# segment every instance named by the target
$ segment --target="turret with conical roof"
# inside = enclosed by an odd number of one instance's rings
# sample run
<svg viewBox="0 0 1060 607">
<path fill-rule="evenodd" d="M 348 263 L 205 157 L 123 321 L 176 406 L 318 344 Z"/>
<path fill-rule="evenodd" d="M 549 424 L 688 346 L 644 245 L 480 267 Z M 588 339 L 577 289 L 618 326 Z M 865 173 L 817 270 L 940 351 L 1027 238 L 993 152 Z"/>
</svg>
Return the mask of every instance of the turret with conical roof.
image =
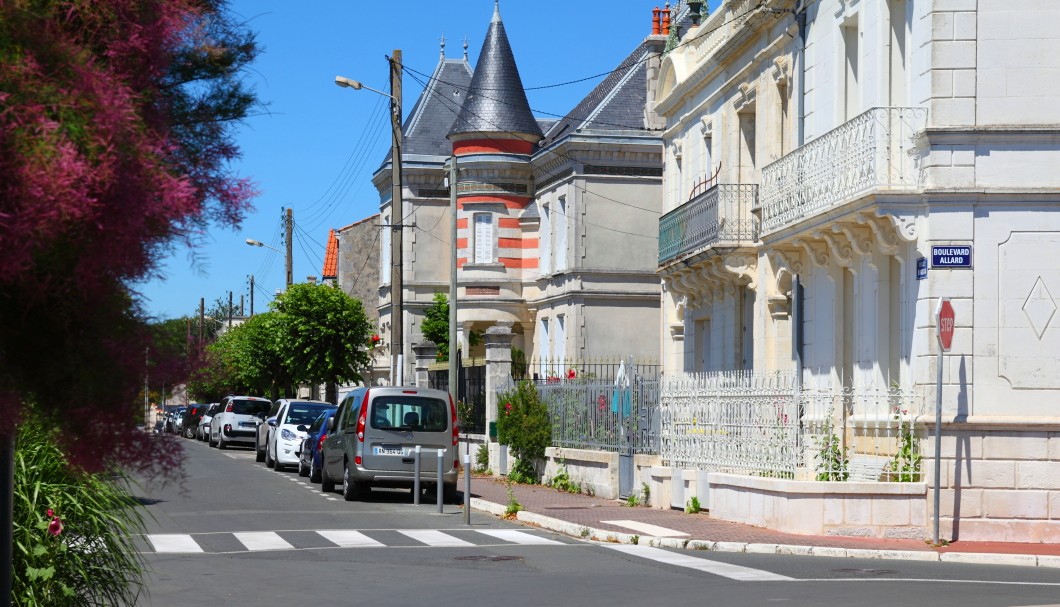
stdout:
<svg viewBox="0 0 1060 607">
<path fill-rule="evenodd" d="M 468 94 L 457 119 L 449 135 L 471 135 L 483 133 L 508 133 L 535 142 L 543 137 L 540 127 L 531 112 L 511 47 L 499 12 L 499 2 L 495 2 L 495 9 L 487 34 L 483 43 Z"/>
</svg>

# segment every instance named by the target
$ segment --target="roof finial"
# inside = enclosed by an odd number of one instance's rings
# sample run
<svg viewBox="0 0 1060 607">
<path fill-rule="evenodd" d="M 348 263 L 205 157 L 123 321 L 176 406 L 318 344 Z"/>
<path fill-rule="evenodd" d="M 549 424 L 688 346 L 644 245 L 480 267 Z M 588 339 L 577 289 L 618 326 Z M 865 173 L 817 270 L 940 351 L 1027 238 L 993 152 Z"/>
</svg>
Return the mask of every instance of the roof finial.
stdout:
<svg viewBox="0 0 1060 607">
<path fill-rule="evenodd" d="M 499 8 L 499 0 L 495 0 L 495 8 L 493 16 L 491 22 L 500 22 L 501 18 Z"/>
<path fill-rule="evenodd" d="M 468 61 L 468 50 L 469 44 L 468 39 L 465 35 L 465 37 L 463 41 L 463 57 L 465 61 Z"/>
<path fill-rule="evenodd" d="M 446 38 L 443 32 L 440 41 L 440 55 L 442 59 L 445 59 L 445 54 Z"/>
</svg>

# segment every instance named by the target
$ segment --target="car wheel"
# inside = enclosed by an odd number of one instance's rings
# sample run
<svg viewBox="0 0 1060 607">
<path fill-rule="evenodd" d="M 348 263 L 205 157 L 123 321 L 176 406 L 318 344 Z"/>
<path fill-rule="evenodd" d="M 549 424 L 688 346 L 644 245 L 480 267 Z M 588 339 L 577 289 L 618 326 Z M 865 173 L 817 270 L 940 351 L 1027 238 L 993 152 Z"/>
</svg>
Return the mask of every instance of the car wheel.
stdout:
<svg viewBox="0 0 1060 607">
<path fill-rule="evenodd" d="M 212 447 L 216 447 L 216 443 L 213 438 L 212 434 L 211 434 L 209 435 L 208 436 L 208 446 L 212 448 Z"/>
<path fill-rule="evenodd" d="M 311 483 L 317 483 L 321 482 L 321 471 L 316 462 L 316 457 L 310 459 L 309 475 L 309 479 Z"/>
<path fill-rule="evenodd" d="M 267 468 L 274 469 L 276 468 L 276 462 L 271 456 L 269 452 L 268 446 L 266 446 L 264 457 L 265 464 Z"/>
<path fill-rule="evenodd" d="M 333 492 L 335 488 L 335 482 L 330 479 L 327 473 L 326 468 L 322 466 L 321 471 L 321 488 L 322 492 L 329 493 Z"/>
<path fill-rule="evenodd" d="M 309 474 L 309 469 L 305 462 L 300 459 L 298 465 L 297 473 L 299 477 L 307 477 Z"/>
<path fill-rule="evenodd" d="M 193 439 L 195 436 L 195 429 L 190 427 L 185 430 L 184 434 L 185 438 L 189 439 Z"/>
<path fill-rule="evenodd" d="M 368 490 L 366 483 L 353 481 L 348 465 L 344 467 L 342 495 L 346 501 L 351 501 L 363 499 Z"/>
<path fill-rule="evenodd" d="M 219 434 L 217 442 L 217 448 L 222 450 L 226 449 L 228 444 Z"/>
<path fill-rule="evenodd" d="M 255 443 L 255 462 L 262 462 L 266 461 L 266 452 L 264 449 L 260 449 L 258 446 L 257 440 Z"/>
<path fill-rule="evenodd" d="M 454 484 L 443 484 L 443 502 L 450 504 L 455 504 L 459 503 L 457 496 L 457 486 Z"/>
</svg>

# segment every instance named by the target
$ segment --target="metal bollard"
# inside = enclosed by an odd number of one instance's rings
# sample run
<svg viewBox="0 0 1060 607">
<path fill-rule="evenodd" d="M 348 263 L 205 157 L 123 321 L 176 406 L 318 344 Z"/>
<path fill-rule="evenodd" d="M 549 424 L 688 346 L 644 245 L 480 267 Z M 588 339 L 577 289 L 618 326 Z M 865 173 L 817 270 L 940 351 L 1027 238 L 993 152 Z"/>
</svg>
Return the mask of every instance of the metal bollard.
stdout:
<svg viewBox="0 0 1060 607">
<path fill-rule="evenodd" d="M 470 509 L 471 489 L 471 457 L 469 453 L 464 454 L 464 500 L 465 525 L 471 525 Z"/>
<path fill-rule="evenodd" d="M 414 452 L 414 484 L 413 488 L 414 504 L 416 506 L 420 505 L 420 499 L 421 487 L 420 483 L 421 461 L 421 446 L 416 444 Z"/>
<path fill-rule="evenodd" d="M 443 473 L 443 466 L 445 451 L 445 449 L 438 449 L 437 454 L 437 476 L 436 480 L 437 506 L 439 514 L 443 513 L 443 500 L 444 496 Z"/>
</svg>

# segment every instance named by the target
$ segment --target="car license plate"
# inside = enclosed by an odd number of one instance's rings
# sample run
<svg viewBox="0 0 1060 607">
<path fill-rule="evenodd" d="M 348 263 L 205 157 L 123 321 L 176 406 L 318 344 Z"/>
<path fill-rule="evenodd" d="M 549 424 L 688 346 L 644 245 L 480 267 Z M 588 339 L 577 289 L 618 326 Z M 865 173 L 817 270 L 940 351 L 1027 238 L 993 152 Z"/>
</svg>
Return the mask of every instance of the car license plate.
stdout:
<svg viewBox="0 0 1060 607">
<path fill-rule="evenodd" d="M 256 424 L 253 422 L 240 422 L 239 425 L 241 427 L 254 427 Z"/>
<path fill-rule="evenodd" d="M 405 448 L 397 447 L 375 446 L 373 450 L 374 455 L 381 456 L 405 456 Z"/>
</svg>

